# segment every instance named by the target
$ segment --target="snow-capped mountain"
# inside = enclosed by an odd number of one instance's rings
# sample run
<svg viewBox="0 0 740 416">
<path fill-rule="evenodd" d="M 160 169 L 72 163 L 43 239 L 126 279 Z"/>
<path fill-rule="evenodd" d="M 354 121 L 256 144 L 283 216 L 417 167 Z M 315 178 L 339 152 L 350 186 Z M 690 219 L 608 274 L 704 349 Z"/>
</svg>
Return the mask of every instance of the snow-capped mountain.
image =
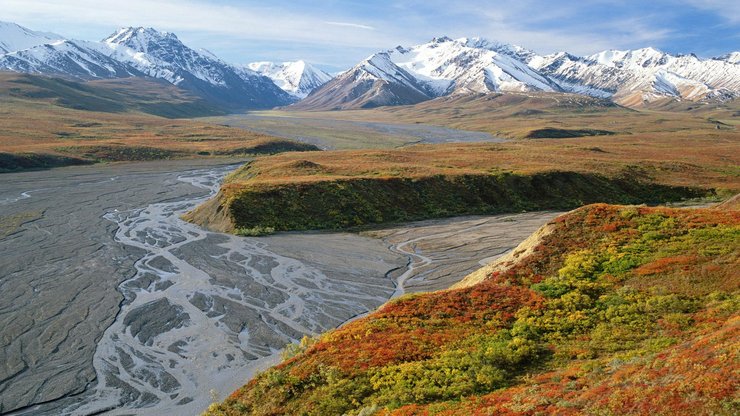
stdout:
<svg viewBox="0 0 740 416">
<path fill-rule="evenodd" d="M 65 39 L 62 36 L 52 33 L 33 31 L 13 23 L 0 21 L 0 54 L 4 54 L 21 50 L 48 43 L 59 41 Z"/>
<path fill-rule="evenodd" d="M 269 108 L 288 104 L 296 100 L 278 87 L 268 78 L 248 69 L 227 64 L 209 53 L 196 51 L 186 46 L 172 33 L 160 32 L 150 28 L 136 28 L 128 27 L 119 30 L 101 42 L 66 40 L 55 41 L 0 55 L 0 70 L 53 75 L 82 80 L 144 76 L 163 79 L 210 101 L 229 108 Z"/>
<path fill-rule="evenodd" d="M 636 106 L 662 99 L 706 100 L 734 98 L 740 96 L 740 53 L 735 52 L 721 57 L 703 60 L 693 55 L 670 55 L 651 48 L 623 51 L 606 51 L 586 57 L 575 56 L 565 52 L 542 56 L 519 46 L 496 43 L 479 38 L 451 39 L 443 36 L 421 45 L 408 48 L 400 47 L 375 54 L 326 84 L 296 106 L 307 108 L 352 108 L 415 103 L 442 96 L 453 94 L 504 92 L 567 92 L 611 99 L 623 105 Z"/>
<path fill-rule="evenodd" d="M 331 75 L 302 60 L 291 62 L 276 63 L 270 62 L 254 62 L 247 65 L 248 68 L 273 80 L 276 85 L 293 96 L 300 98 L 304 98 L 314 90 L 332 79 Z"/>
<path fill-rule="evenodd" d="M 557 86 L 522 62 L 534 54 L 519 46 L 497 44 L 478 38 L 463 38 L 455 40 L 445 37 L 432 39 L 432 42 L 408 48 L 398 47 L 390 52 L 390 57 L 393 62 L 427 84 L 437 96 L 452 93 L 485 93 L 503 91 L 557 91 Z"/>
<path fill-rule="evenodd" d="M 124 62 L 119 61 L 112 57 L 109 49 L 97 42 L 63 40 L 18 51 L 0 55 L 0 69 L 18 72 L 59 76 L 81 80 L 86 80 L 98 78 L 115 78 L 135 76 L 144 76 L 144 74 Z"/>
<path fill-rule="evenodd" d="M 702 60 L 693 55 L 671 55 L 652 48 L 645 48 L 634 50 L 611 50 L 585 57 L 578 57 L 564 53 L 532 58 L 530 65 L 559 84 L 565 91 L 609 97 L 622 105 L 637 106 L 664 98 L 696 100 L 738 96 L 740 92 L 740 65 L 731 62 L 732 56 L 728 55 L 727 59 L 712 59 Z"/>
<path fill-rule="evenodd" d="M 253 71 L 228 64 L 216 58 L 210 52 L 200 52 L 186 46 L 172 33 L 162 32 L 149 28 L 135 28 L 129 27 L 121 29 L 101 42 L 109 48 L 115 60 L 127 63 L 148 76 L 165 79 L 175 85 L 195 92 L 211 101 L 248 108 L 262 108 L 284 105 L 294 101 L 289 95 L 279 88 L 268 78 Z"/>
<path fill-rule="evenodd" d="M 534 57 L 534 53 L 518 46 L 498 44 L 478 38 L 464 38 L 455 40 L 442 36 L 424 44 L 408 48 L 399 46 L 392 50 L 376 53 L 326 84 L 296 106 L 303 107 L 345 108 L 406 104 L 412 104 L 450 94 L 535 91 L 560 91 L 559 86 L 527 65 L 525 61 Z"/>
<path fill-rule="evenodd" d="M 740 63 L 740 53 L 739 51 L 735 51 L 725 55 L 718 57 L 712 59 L 724 61 L 729 63 L 736 64 Z"/>
<path fill-rule="evenodd" d="M 389 53 L 379 53 L 371 56 L 353 68 L 339 75 L 316 90 L 306 98 L 294 106 L 298 108 L 335 109 L 360 108 L 366 108 L 389 105 L 415 104 L 435 97 L 434 93 L 428 84 L 421 81 L 414 76 L 395 64 L 391 59 Z"/>
<path fill-rule="evenodd" d="M 333 77 L 303 61 L 281 63 L 257 62 L 242 67 L 228 64 L 206 50 L 194 50 L 183 44 L 176 35 L 147 28 L 122 28 L 100 42 L 69 40 L 51 33 L 36 32 L 11 23 L 0 23 L 0 70 L 52 75 L 81 80 L 129 77 L 152 77 L 162 79 L 226 108 L 267 108 L 289 104 L 304 98 L 296 107 L 310 109 L 339 109 L 411 104 L 447 95 L 482 94 L 497 92 L 567 92 L 611 99 L 619 104 L 636 107 L 662 100 L 710 101 L 740 98 L 740 51 L 709 59 L 701 59 L 693 55 L 671 55 L 652 48 L 604 51 L 590 56 L 577 56 L 564 52 L 542 56 L 520 46 L 492 42 L 481 38 L 435 38 L 429 42 L 411 47 L 398 47 L 372 55 L 352 68 Z"/>
</svg>

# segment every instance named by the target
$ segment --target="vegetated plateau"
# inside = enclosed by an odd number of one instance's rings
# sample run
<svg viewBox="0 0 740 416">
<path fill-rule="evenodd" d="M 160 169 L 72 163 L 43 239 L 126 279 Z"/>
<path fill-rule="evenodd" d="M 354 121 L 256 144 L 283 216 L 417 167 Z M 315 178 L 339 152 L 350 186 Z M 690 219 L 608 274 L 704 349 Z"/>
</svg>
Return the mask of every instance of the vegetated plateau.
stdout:
<svg viewBox="0 0 740 416">
<path fill-rule="evenodd" d="M 507 144 L 447 144 L 431 146 L 411 146 L 390 150 L 365 150 L 286 154 L 257 159 L 227 178 L 226 183 L 218 197 L 191 214 L 187 218 L 218 230 L 247 232 L 256 227 L 280 230 L 352 227 L 378 223 L 474 213 L 492 213 L 539 209 L 572 208 L 591 202 L 632 203 L 657 203 L 701 196 L 729 195 L 740 190 L 737 172 L 740 161 L 740 133 L 735 129 L 738 100 L 716 104 L 660 102 L 640 111 L 621 107 L 607 100 L 570 94 L 536 93 L 509 93 L 440 98 L 411 106 L 384 107 L 370 110 L 323 112 L 272 111 L 261 114 L 283 118 L 288 126 L 291 118 L 431 124 L 470 131 L 480 131 L 511 139 Z"/>
<path fill-rule="evenodd" d="M 740 161 L 740 141 L 697 137 L 687 138 L 633 135 L 615 139 L 610 136 L 552 140 L 532 140 L 493 144 L 463 144 L 421 145 L 391 150 L 295 152 L 260 158 L 249 163 L 228 177 L 220 192 L 215 198 L 188 214 L 188 219 L 220 231 L 248 230 L 257 227 L 268 227 L 276 230 L 333 229 L 444 216 L 572 208 L 594 202 L 629 203 L 656 203 L 701 197 L 726 196 L 740 190 L 736 169 Z"/>
</svg>

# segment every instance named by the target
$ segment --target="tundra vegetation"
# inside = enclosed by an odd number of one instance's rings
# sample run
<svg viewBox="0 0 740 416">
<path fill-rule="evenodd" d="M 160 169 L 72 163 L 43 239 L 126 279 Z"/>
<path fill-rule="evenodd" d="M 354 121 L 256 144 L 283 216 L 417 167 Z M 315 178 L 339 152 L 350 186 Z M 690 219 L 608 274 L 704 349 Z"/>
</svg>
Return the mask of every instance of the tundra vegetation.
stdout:
<svg viewBox="0 0 740 416">
<path fill-rule="evenodd" d="M 614 140 L 625 136 L 652 137 L 737 137 L 736 127 L 740 124 L 737 114 L 740 109 L 740 99 L 714 103 L 683 101 L 669 99 L 653 102 L 638 110 L 622 107 L 608 100 L 572 94 L 527 92 L 523 93 L 503 93 L 456 95 L 439 98 L 414 105 L 381 107 L 372 109 L 318 112 L 294 111 L 272 111 L 255 113 L 273 116 L 308 118 L 436 125 L 463 130 L 486 132 L 498 137 L 514 139 L 584 137 L 588 136 L 609 135 Z M 214 117 L 213 121 L 222 121 L 220 117 Z"/>
</svg>

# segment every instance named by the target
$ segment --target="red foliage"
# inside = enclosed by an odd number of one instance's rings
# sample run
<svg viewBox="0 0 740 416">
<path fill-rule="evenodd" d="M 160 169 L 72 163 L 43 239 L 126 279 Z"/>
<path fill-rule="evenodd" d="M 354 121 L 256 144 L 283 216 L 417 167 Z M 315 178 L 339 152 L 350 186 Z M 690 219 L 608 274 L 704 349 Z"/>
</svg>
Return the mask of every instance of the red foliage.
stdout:
<svg viewBox="0 0 740 416">
<path fill-rule="evenodd" d="M 553 371 L 541 374 L 528 383 L 457 403 L 448 403 L 446 409 L 433 414 L 451 416 L 474 415 L 523 415 L 546 414 L 569 415 L 582 414 L 693 415 L 733 414 L 731 400 L 736 399 L 740 390 L 740 373 L 737 365 L 740 355 L 737 342 L 740 337 L 740 316 L 735 315 L 723 324 L 714 325 L 702 335 L 670 348 L 664 352 L 632 364 L 624 364 L 610 371 L 603 372 L 590 372 L 581 368 L 576 364 L 563 370 Z M 395 416 L 428 415 L 427 406 L 406 406 L 391 413 Z"/>
<path fill-rule="evenodd" d="M 348 373 L 389 364 L 426 359 L 437 353 L 440 347 L 462 339 L 474 332 L 479 333 L 507 327 L 513 322 L 515 312 L 525 305 L 534 309 L 542 306 L 544 298 L 527 288 L 497 285 L 492 281 L 470 288 L 433 293 L 422 296 L 414 296 L 392 302 L 383 307 L 370 318 L 360 319 L 337 330 L 307 351 L 301 365 L 292 369 L 291 374 L 301 377 L 310 373 L 318 363 L 335 366 Z"/>
<path fill-rule="evenodd" d="M 637 275 L 648 275 L 668 272 L 676 269 L 682 266 L 696 264 L 698 257 L 695 255 L 680 255 L 678 256 L 661 258 L 647 264 L 641 266 L 634 270 Z"/>
<path fill-rule="evenodd" d="M 582 208 L 558 218 L 554 228 L 527 257 L 518 259 L 507 271 L 493 273 L 489 279 L 472 287 L 411 296 L 390 302 L 376 312 L 327 334 L 304 353 L 278 366 L 293 378 L 285 385 L 312 386 L 311 378 L 326 366 L 336 369 L 346 378 L 363 379 L 371 368 L 431 358 L 471 336 L 491 333 L 511 326 L 519 309 L 544 309 L 546 300 L 528 287 L 548 276 L 556 276 L 568 254 L 585 249 L 630 243 L 643 232 L 637 228 L 647 222 L 638 215 L 665 214 L 676 226 L 664 227 L 670 238 L 672 232 L 685 233 L 688 228 L 740 223 L 740 213 L 715 210 L 674 210 L 644 207 L 625 208 L 600 204 Z M 572 346 L 574 360 L 565 367 L 514 381 L 514 386 L 484 395 L 453 402 L 409 405 L 393 411 L 393 415 L 437 415 L 618 414 L 659 415 L 690 414 L 729 414 L 730 399 L 737 398 L 740 385 L 739 359 L 740 317 L 729 318 L 728 305 L 720 299 L 683 320 L 668 317 L 659 321 L 655 329 L 661 331 L 661 339 L 672 338 L 681 342 L 653 356 L 647 354 L 623 364 L 618 359 L 578 361 L 579 345 Z M 669 287 L 669 293 L 681 293 L 665 283 L 672 273 L 694 277 L 686 283 L 687 293 L 697 297 L 697 281 L 712 289 L 731 293 L 737 289 L 737 278 L 733 264 L 737 256 L 709 264 L 705 255 L 688 254 L 652 261 L 635 270 L 633 282 L 626 282 L 619 272 L 601 277 L 603 283 L 628 284 L 636 288 Z M 232 395 L 232 399 L 249 401 L 249 391 L 258 390 L 253 382 Z M 586 345 L 588 337 L 574 338 L 574 342 Z M 388 414 L 385 409 L 376 414 Z"/>
</svg>

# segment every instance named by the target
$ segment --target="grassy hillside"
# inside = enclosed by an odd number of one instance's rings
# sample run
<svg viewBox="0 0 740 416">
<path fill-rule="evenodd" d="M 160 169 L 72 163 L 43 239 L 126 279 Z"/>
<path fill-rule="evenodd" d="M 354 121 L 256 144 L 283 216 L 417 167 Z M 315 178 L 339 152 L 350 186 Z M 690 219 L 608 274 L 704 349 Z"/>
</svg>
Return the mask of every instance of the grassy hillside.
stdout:
<svg viewBox="0 0 740 416">
<path fill-rule="evenodd" d="M 0 172 L 34 168 L 40 168 L 105 161 L 162 159 L 162 158 L 275 153 L 288 150 L 316 150 L 314 146 L 233 128 L 180 119 L 174 120 L 163 117 L 191 116 L 216 111 L 177 89 L 157 82 L 138 79 L 93 82 L 81 84 L 52 78 L 13 74 L 0 74 Z"/>
<path fill-rule="evenodd" d="M 476 213 L 517 212 L 524 210 L 575 208 L 586 203 L 600 202 L 621 203 L 662 202 L 713 194 L 717 190 L 739 191 L 740 140 L 657 138 L 646 140 L 634 138 L 615 139 L 604 136 L 587 138 L 551 140 L 534 140 L 495 144 L 457 144 L 418 146 L 389 150 L 339 151 L 285 154 L 257 159 L 228 177 L 217 200 L 201 207 L 187 217 L 191 220 L 220 230 L 249 229 L 258 227 L 282 230 L 343 227 Z"/>
<path fill-rule="evenodd" d="M 206 102 L 202 99 L 161 80 L 145 78 L 130 78 L 92 81 L 83 83 L 57 78 L 24 74 L 0 72 L 0 97 L 9 97 L 38 100 L 73 109 L 90 111 L 119 113 L 135 111 L 168 118 L 180 118 L 210 116 L 226 114 L 226 111 Z"/>
<path fill-rule="evenodd" d="M 536 138 L 556 138 L 606 134 L 621 136 L 637 135 L 643 139 L 654 137 L 668 138 L 678 135 L 686 137 L 738 137 L 737 124 L 737 115 L 740 110 L 740 100 L 716 104 L 673 102 L 656 103 L 654 107 L 635 110 L 619 106 L 608 100 L 571 94 L 553 93 L 507 93 L 503 94 L 473 95 L 445 97 L 410 106 L 381 107 L 376 109 L 326 112 L 301 112 L 295 111 L 267 112 L 263 114 L 348 120 L 373 121 L 391 123 L 422 123 L 467 130 L 487 132 L 499 137 L 515 139 Z"/>
<path fill-rule="evenodd" d="M 262 374 L 204 413 L 209 416 L 240 415 L 404 415 L 627 414 L 656 415 L 697 414 L 729 415 L 738 413 L 740 312 L 740 277 L 736 271 L 740 260 L 740 211 L 698 210 L 599 205 L 582 208 L 555 219 L 524 253 L 471 287 L 397 298 L 370 315 L 316 338 L 306 339 L 286 353 L 294 356 Z"/>
</svg>

